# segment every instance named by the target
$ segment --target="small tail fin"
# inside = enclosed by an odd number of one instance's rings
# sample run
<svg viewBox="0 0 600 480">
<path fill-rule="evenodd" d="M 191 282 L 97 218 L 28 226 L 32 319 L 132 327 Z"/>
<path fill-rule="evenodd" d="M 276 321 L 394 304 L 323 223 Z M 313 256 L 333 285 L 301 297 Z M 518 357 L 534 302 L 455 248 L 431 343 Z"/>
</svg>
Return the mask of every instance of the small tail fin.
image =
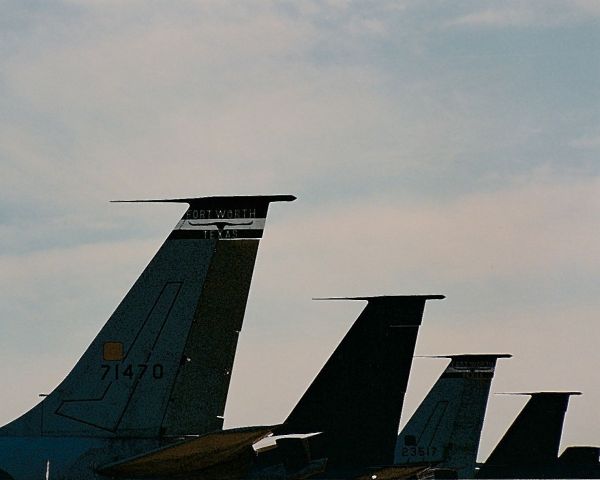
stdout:
<svg viewBox="0 0 600 480">
<path fill-rule="evenodd" d="M 511 475 L 510 470 L 517 472 L 521 469 L 529 470 L 537 465 L 543 466 L 556 463 L 565 414 L 570 396 L 581 394 L 578 392 L 538 392 L 524 394 L 532 396 L 480 469 L 479 476 L 485 478 L 496 478 L 498 473 L 497 469 L 503 469 L 502 477 L 505 478 L 506 474 Z"/>
<path fill-rule="evenodd" d="M 200 434 L 222 428 L 222 419 L 238 337 L 242 323 L 259 241 L 263 231 L 270 202 L 294 200 L 293 196 L 250 196 L 246 197 L 214 197 L 168 200 L 164 201 L 190 204 L 189 208 L 71 372 L 53 392 L 29 412 L 0 430 L 3 435 L 69 435 L 154 437 L 164 435 Z"/>
<path fill-rule="evenodd" d="M 394 464 L 431 463 L 441 468 L 451 469 L 457 472 L 458 478 L 473 478 L 479 444 L 490 388 L 498 358 L 507 358 L 511 356 L 506 354 L 477 354 L 473 355 L 449 355 L 450 363 L 400 433 L 397 439 Z"/>
<path fill-rule="evenodd" d="M 392 462 L 401 409 L 407 384 L 418 331 L 421 322 L 426 300 L 445 298 L 439 295 L 424 296 L 390 296 L 353 298 L 368 301 L 367 305 L 342 341 L 331 356 L 276 434 L 324 432 L 316 438 L 320 452 L 314 452 L 313 457 L 328 457 L 328 467 L 355 465 L 370 466 L 388 464 Z"/>
</svg>

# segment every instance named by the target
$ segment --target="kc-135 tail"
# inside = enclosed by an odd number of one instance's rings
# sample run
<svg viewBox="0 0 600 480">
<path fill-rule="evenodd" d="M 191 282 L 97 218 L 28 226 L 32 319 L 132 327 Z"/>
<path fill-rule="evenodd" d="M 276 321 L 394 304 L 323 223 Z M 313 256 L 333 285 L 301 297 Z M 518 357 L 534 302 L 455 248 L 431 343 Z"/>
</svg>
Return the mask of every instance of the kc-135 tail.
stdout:
<svg viewBox="0 0 600 480">
<path fill-rule="evenodd" d="M 15 478 L 42 478 L 41 462 L 45 471 L 47 461 L 51 478 L 69 478 L 69 459 L 64 458 L 69 447 L 62 445 L 63 452 L 53 453 L 64 438 L 127 439 L 120 448 L 121 455 L 127 451 L 140 452 L 134 445 L 155 444 L 143 440 L 154 440 L 186 435 L 199 435 L 221 429 L 226 398 L 239 334 L 242 324 L 259 241 L 262 236 L 269 203 L 295 200 L 291 195 L 271 196 L 218 197 L 160 200 L 190 205 L 181 219 L 68 376 L 38 405 L 0 430 L 0 468 Z M 16 438 L 54 438 L 54 446 L 28 441 L 32 451 L 23 451 L 22 457 L 7 454 Z M 119 452 L 113 451 L 105 457 L 114 460 L 119 457 Z M 93 463 L 100 466 L 102 459 L 100 455 Z M 75 451 L 86 443 L 79 440 Z"/>
<path fill-rule="evenodd" d="M 262 464 L 267 464 L 278 455 L 283 462 L 299 468 L 309 463 L 310 459 L 326 459 L 326 471 L 322 472 L 323 478 L 343 478 L 372 467 L 392 464 L 401 410 L 406 389 L 418 331 L 427 299 L 444 299 L 441 295 L 358 297 L 351 300 L 367 300 L 367 305 L 346 335 L 282 425 L 274 431 L 276 435 L 318 433 L 308 439 L 284 439 L 278 442 L 278 452 L 269 451 L 264 454 Z"/>
<path fill-rule="evenodd" d="M 564 420 L 569 400 L 572 395 L 580 395 L 580 392 L 537 392 L 522 394 L 532 396 L 488 458 L 480 467 L 477 478 L 600 478 L 599 447 L 568 447 L 559 458 L 559 449 Z"/>
<path fill-rule="evenodd" d="M 447 469 L 455 472 L 458 478 L 473 478 L 475 470 L 480 438 L 492 380 L 494 375 L 497 359 L 511 357 L 507 354 L 476 354 L 472 355 L 449 355 L 450 363 L 398 436 L 395 453 L 394 463 L 404 465 L 429 463 L 440 469 Z"/>
</svg>

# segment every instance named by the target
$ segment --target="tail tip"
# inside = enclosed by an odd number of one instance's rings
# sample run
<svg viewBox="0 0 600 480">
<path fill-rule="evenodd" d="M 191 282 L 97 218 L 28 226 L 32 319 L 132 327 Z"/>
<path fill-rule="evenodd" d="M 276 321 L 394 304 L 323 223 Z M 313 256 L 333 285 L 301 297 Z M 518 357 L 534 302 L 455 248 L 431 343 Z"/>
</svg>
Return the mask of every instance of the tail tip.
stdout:
<svg viewBox="0 0 600 480">
<path fill-rule="evenodd" d="M 341 297 L 313 297 L 312 300 L 351 300 L 374 301 L 396 300 L 405 299 L 422 299 L 426 300 L 435 299 L 446 299 L 445 295 L 389 295 L 367 296 Z"/>
</svg>

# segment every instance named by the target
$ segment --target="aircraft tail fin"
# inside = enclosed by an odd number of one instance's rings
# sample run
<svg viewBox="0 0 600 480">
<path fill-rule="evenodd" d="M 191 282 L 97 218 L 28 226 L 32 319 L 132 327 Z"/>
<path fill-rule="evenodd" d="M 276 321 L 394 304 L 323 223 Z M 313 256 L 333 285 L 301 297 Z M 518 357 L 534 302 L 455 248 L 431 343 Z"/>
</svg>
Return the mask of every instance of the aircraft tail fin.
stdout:
<svg viewBox="0 0 600 480">
<path fill-rule="evenodd" d="M 557 461 L 561 435 L 568 402 L 571 395 L 579 395 L 579 392 L 538 392 L 523 394 L 531 397 L 481 468 L 480 475 L 489 478 L 489 474 L 494 478 L 493 468 L 519 467 L 530 468 L 536 465 L 552 464 Z"/>
<path fill-rule="evenodd" d="M 294 200 L 293 196 L 248 196 L 244 197 L 213 197 L 163 200 L 167 202 L 186 203 L 190 206 L 161 247 L 70 373 L 54 391 L 29 412 L 0 430 L 3 435 L 67 435 L 151 437 L 203 433 L 222 428 L 222 419 L 237 342 L 242 323 L 259 241 L 262 236 L 269 203 Z"/>
<path fill-rule="evenodd" d="M 293 434 L 323 432 L 313 440 L 321 452 L 314 452 L 314 457 L 327 457 L 328 466 L 343 465 L 384 465 L 392 462 L 401 409 L 407 384 L 418 331 L 427 299 L 445 298 L 439 295 L 423 296 L 389 296 L 352 298 L 367 301 L 367 305 L 342 341 L 331 356 L 276 434 Z"/>
<path fill-rule="evenodd" d="M 511 357 L 506 354 L 475 354 L 471 355 L 448 355 L 451 361 L 438 380 L 400 433 L 396 445 L 394 464 L 428 463 L 457 472 L 458 478 L 472 478 L 474 474 L 479 443 L 492 379 L 494 375 L 497 359 Z"/>
</svg>

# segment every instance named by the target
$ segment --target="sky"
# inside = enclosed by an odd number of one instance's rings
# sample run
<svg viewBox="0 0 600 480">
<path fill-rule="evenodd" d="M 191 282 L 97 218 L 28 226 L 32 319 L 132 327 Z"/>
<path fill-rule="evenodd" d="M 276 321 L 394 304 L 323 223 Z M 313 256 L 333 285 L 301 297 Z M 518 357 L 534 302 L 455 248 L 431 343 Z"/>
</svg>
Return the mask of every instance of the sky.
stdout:
<svg viewBox="0 0 600 480">
<path fill-rule="evenodd" d="M 53 2 L 0 0 L 0 377 L 2 381 L 0 424 L 31 408 L 66 375 L 183 213 L 180 205 L 109 204 L 109 200 L 243 194 L 295 194 L 297 202 L 272 205 L 259 253 L 226 409 L 226 426 L 278 423 L 284 419 L 362 309 L 360 302 L 313 302 L 312 297 L 394 294 L 446 294 L 446 300 L 427 303 L 416 354 L 512 353 L 514 358 L 500 361 L 491 391 L 581 390 L 585 395 L 571 399 L 561 445 L 600 445 L 600 387 L 598 383 L 600 323 L 600 3 L 594 0 L 468 1 L 313 1 L 275 2 L 58 0 Z M 523 397 L 491 395 L 479 457 L 484 460 L 525 401 Z M 445 360 L 416 358 L 402 417 L 405 423 L 445 366 Z"/>
</svg>

